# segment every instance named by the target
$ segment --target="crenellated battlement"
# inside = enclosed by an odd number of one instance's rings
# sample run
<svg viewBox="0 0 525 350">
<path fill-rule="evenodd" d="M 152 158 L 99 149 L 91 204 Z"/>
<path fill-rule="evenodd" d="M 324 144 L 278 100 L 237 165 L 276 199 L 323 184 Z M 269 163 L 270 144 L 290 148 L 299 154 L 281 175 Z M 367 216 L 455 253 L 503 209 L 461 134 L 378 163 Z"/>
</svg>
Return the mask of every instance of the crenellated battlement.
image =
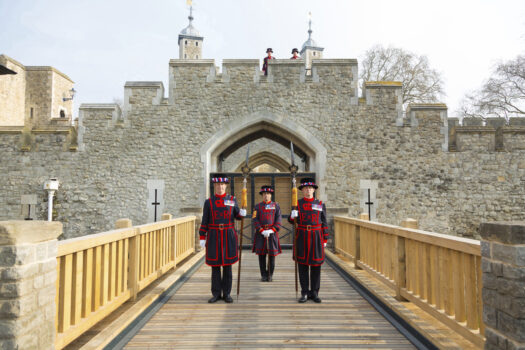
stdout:
<svg viewBox="0 0 525 350">
<path fill-rule="evenodd" d="M 223 60 L 221 73 L 219 73 L 214 60 L 185 60 L 173 59 L 169 61 L 170 89 L 175 89 L 191 85 L 204 85 L 208 83 L 234 84 L 241 83 L 259 83 L 290 84 L 342 82 L 357 87 L 357 59 L 331 59 L 313 60 L 311 71 L 306 69 L 305 60 L 275 59 L 269 61 L 268 76 L 264 75 L 260 69 L 262 63 L 257 59 L 227 59 Z"/>
<path fill-rule="evenodd" d="M 468 117 L 470 118 L 463 118 L 461 125 L 458 118 L 448 118 L 449 138 L 449 150 L 458 152 L 467 151 L 511 152 L 521 150 L 525 150 L 525 118 L 510 118 L 508 121 L 503 118 L 485 118 L 487 119 Z"/>
</svg>

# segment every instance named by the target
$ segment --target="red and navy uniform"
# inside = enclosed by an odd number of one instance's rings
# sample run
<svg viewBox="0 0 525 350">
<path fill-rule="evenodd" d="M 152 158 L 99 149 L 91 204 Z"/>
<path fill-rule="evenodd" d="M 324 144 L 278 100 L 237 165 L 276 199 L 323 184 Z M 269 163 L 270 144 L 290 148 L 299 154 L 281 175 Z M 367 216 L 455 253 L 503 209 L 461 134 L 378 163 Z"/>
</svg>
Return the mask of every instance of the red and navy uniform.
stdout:
<svg viewBox="0 0 525 350">
<path fill-rule="evenodd" d="M 266 57 L 263 59 L 263 63 L 262 70 L 266 76 L 269 73 L 267 72 L 268 66 L 268 60 L 270 59 L 274 59 L 273 55 L 272 57 Z"/>
<path fill-rule="evenodd" d="M 325 256 L 324 253 L 324 243 L 328 241 L 329 234 L 326 216 L 326 207 L 320 200 L 312 198 L 303 198 L 298 201 L 298 216 L 294 219 L 287 218 L 291 224 L 297 219 L 297 226 L 296 239 L 297 245 L 295 251 L 297 263 L 312 266 L 319 266 L 324 263 Z"/>
<path fill-rule="evenodd" d="M 206 264 L 210 266 L 226 266 L 234 264 L 238 261 L 238 237 L 234 225 L 234 219 L 239 219 L 243 218 L 239 214 L 240 209 L 235 198 L 228 194 L 216 195 L 205 201 L 203 211 L 201 226 L 199 232 L 201 241 L 206 239 Z"/>
<path fill-rule="evenodd" d="M 252 221 L 256 232 L 253 243 L 252 252 L 254 252 L 258 255 L 265 255 L 269 252 L 272 257 L 278 255 L 282 252 L 278 235 L 281 224 L 281 211 L 278 203 L 269 201 L 271 202 L 262 202 L 256 205 L 254 209 L 256 213 Z M 262 231 L 271 229 L 274 233 L 270 235 L 268 239 L 263 236 Z"/>
<path fill-rule="evenodd" d="M 300 56 L 293 56 L 289 59 L 300 59 Z"/>
</svg>

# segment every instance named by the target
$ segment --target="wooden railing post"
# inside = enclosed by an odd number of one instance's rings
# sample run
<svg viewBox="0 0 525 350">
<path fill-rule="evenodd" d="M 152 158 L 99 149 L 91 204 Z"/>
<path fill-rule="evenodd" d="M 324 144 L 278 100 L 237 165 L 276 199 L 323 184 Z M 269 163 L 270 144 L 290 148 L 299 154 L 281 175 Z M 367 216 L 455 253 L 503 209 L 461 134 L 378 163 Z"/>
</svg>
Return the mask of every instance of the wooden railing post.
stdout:
<svg viewBox="0 0 525 350">
<path fill-rule="evenodd" d="M 135 302 L 139 289 L 139 275 L 140 253 L 140 236 L 137 229 L 134 236 L 129 239 L 129 266 L 128 283 L 128 287 L 130 290 L 130 299 Z"/>
<path fill-rule="evenodd" d="M 354 256 L 354 265 L 356 269 L 360 269 L 362 268 L 358 266 L 358 262 L 361 258 L 360 245 L 360 226 L 356 225 L 355 227 L 354 244 L 355 249 Z"/>
<path fill-rule="evenodd" d="M 132 227 L 132 222 L 130 219 L 126 218 L 121 218 L 123 219 L 118 219 L 115 223 L 115 229 L 128 228 Z"/>
<path fill-rule="evenodd" d="M 171 220 L 172 218 L 172 214 L 167 213 L 163 213 L 165 214 L 162 214 L 161 219 L 162 221 Z"/>
<path fill-rule="evenodd" d="M 406 265 L 405 238 L 400 236 L 396 236 L 394 241 L 395 247 L 394 246 L 397 257 L 395 261 L 394 272 L 395 276 L 396 294 L 395 298 L 400 301 L 406 301 L 406 299 L 401 296 L 401 289 L 406 289 L 406 273 L 407 275 Z M 418 221 L 414 219 L 408 218 L 401 222 L 401 226 L 407 228 L 418 229 Z"/>
</svg>

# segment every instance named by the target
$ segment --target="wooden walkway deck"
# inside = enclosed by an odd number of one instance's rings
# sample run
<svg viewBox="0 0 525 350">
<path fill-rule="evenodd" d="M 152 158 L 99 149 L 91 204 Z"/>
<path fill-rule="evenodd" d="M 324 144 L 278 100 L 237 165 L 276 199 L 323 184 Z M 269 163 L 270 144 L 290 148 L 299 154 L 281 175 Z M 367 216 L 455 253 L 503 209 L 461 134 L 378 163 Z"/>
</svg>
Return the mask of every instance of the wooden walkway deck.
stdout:
<svg viewBox="0 0 525 350">
<path fill-rule="evenodd" d="M 125 349 L 179 349 L 202 348 L 233 348 L 237 349 L 258 348 L 299 348 L 414 349 L 413 345 L 386 320 L 326 263 L 322 267 L 320 298 L 324 299 L 320 305 L 309 301 L 303 305 L 296 302 L 294 282 L 294 266 L 289 249 L 276 258 L 276 269 L 273 283 L 261 282 L 257 259 L 255 255 L 245 249 L 243 256 L 240 297 L 238 303 L 235 298 L 238 263 L 234 265 L 233 304 L 227 304 L 222 301 L 210 305 L 206 302 L 210 296 L 210 268 L 203 264 L 195 273 L 126 345 Z"/>
</svg>

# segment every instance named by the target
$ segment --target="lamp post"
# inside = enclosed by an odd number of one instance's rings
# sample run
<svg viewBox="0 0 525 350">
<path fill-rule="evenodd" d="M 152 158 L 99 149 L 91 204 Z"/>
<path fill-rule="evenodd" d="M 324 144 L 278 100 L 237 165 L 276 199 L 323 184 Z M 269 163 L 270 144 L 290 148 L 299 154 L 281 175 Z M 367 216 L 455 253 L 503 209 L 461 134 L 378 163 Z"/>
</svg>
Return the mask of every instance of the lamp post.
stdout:
<svg viewBox="0 0 525 350">
<path fill-rule="evenodd" d="M 44 190 L 48 191 L 48 221 L 52 221 L 52 216 L 53 198 L 55 193 L 58 189 L 59 185 L 59 181 L 55 178 L 51 178 L 44 183 Z"/>
</svg>

